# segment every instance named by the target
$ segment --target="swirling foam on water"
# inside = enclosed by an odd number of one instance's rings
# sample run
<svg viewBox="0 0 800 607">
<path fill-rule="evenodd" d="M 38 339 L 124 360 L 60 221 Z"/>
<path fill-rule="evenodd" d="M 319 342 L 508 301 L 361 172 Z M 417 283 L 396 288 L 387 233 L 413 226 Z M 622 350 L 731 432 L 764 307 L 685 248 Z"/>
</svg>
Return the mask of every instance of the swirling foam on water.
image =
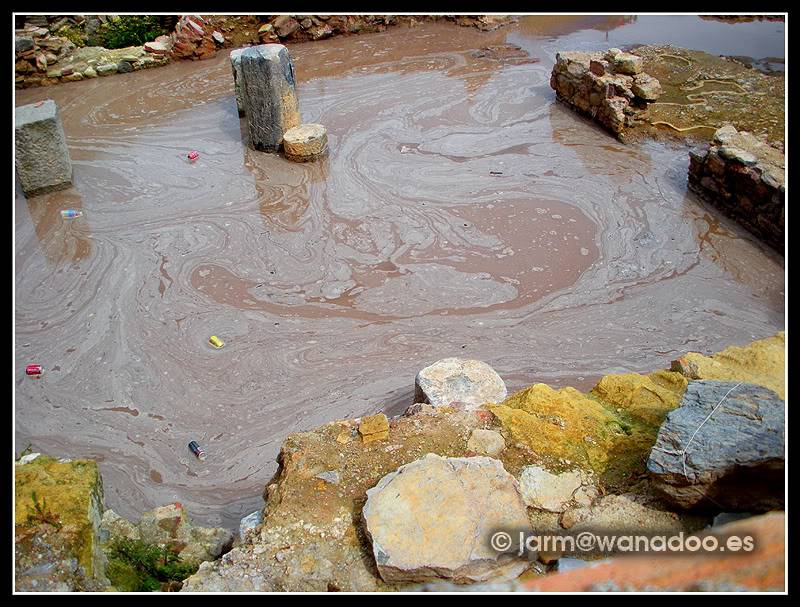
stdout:
<svg viewBox="0 0 800 607">
<path fill-rule="evenodd" d="M 257 508 L 284 436 L 332 420 L 385 410 L 391 415 L 411 403 L 415 371 L 438 358 L 454 355 L 482 358 L 494 366 L 514 389 L 535 381 L 588 387 L 602 373 L 663 367 L 671 356 L 686 350 L 712 351 L 773 333 L 783 327 L 783 263 L 735 226 L 700 206 L 685 188 L 686 151 L 655 143 L 625 147 L 555 102 L 548 85 L 550 61 L 509 64 L 472 55 L 475 48 L 503 43 L 503 34 L 428 25 L 416 29 L 294 46 L 303 120 L 323 122 L 329 129 L 331 155 L 325 161 L 301 166 L 244 147 L 226 56 L 110 78 L 18 92 L 17 105 L 52 97 L 60 106 L 76 173 L 73 189 L 28 200 L 18 191 L 16 201 L 16 442 L 52 452 L 99 459 L 109 506 L 129 517 L 173 499 L 184 502 L 199 522 L 235 526 L 241 516 Z M 203 444 L 209 459 L 198 463 L 185 447 L 191 439 Z M 43 363 L 46 373 L 37 381 L 23 376 L 28 362 Z M 58 212 L 79 207 L 85 217 L 65 222 Z M 221 351 L 207 345 L 212 333 L 227 342 Z M 191 148 L 201 152 L 196 164 L 185 160 Z"/>
</svg>

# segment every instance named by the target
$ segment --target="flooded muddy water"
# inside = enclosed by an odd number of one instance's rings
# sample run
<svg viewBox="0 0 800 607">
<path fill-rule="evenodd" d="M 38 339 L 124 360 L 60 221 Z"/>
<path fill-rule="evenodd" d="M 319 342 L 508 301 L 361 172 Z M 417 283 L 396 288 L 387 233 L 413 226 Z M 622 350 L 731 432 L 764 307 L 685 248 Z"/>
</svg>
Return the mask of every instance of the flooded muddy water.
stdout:
<svg viewBox="0 0 800 607">
<path fill-rule="evenodd" d="M 443 23 L 293 46 L 302 119 L 328 126 L 330 157 L 304 166 L 244 146 L 226 51 L 208 60 L 16 93 L 17 105 L 50 98 L 58 102 L 74 166 L 74 188 L 26 200 L 18 188 L 15 203 L 15 439 L 18 452 L 28 444 L 51 454 L 98 459 L 104 480 L 107 506 L 130 519 L 157 505 L 179 499 L 200 523 L 235 527 L 240 517 L 258 508 L 285 436 L 333 420 L 384 411 L 396 415 L 412 402 L 415 372 L 438 359 L 452 355 L 482 359 L 497 369 L 513 390 L 534 382 L 590 388 L 603 373 L 656 370 L 684 351 L 710 352 L 772 334 L 784 327 L 784 261 L 686 191 L 687 149 L 659 143 L 624 146 L 555 101 L 548 79 L 560 37 L 578 33 L 532 34 L 521 25 L 486 33 Z M 209 457 L 201 463 L 186 449 L 190 439 L 201 443 Z M 25 364 L 43 364 L 41 379 L 25 377 Z M 82 209 L 83 218 L 63 220 L 59 210 Z M 207 344 L 212 334 L 226 342 L 221 350 Z M 510 41 L 525 47 L 522 55 L 503 46 Z M 191 149 L 201 153 L 195 164 L 185 158 Z"/>
</svg>

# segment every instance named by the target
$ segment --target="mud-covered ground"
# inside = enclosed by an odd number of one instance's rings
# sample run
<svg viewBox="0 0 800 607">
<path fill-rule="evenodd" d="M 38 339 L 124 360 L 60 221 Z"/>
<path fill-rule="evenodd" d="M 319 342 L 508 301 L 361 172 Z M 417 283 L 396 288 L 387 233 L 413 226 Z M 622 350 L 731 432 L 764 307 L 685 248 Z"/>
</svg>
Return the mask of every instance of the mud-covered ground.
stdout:
<svg viewBox="0 0 800 607">
<path fill-rule="evenodd" d="M 738 129 L 750 132 L 782 148 L 785 140 L 785 80 L 782 73 L 767 75 L 740 62 L 697 51 L 665 46 L 643 46 L 635 49 L 636 53 L 645 58 L 644 71 L 658 79 L 665 91 L 658 101 L 650 106 L 649 118 L 654 128 L 671 134 L 702 140 L 711 140 L 715 130 L 724 124 L 731 123 Z M 651 135 L 656 132 L 652 128 L 647 130 Z"/>
</svg>

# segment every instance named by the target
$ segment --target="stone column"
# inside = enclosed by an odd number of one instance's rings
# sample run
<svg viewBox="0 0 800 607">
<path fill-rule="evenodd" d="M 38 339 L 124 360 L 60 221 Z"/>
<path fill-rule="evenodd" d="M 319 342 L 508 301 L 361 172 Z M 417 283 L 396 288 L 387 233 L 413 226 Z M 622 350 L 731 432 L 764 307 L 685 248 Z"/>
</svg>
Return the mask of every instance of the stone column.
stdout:
<svg viewBox="0 0 800 607">
<path fill-rule="evenodd" d="M 69 187 L 72 183 L 72 168 L 64 133 L 57 106 L 53 100 L 45 101 L 16 108 L 15 117 L 15 154 L 16 170 L 26 197 Z"/>
<path fill-rule="evenodd" d="M 294 69 L 287 48 L 279 44 L 265 44 L 244 49 L 240 56 L 241 66 L 243 102 L 251 146 L 258 150 L 274 152 L 279 150 L 284 134 L 287 130 L 300 124 L 299 107 L 295 92 L 295 84 Z"/>
<path fill-rule="evenodd" d="M 238 49 L 231 51 L 230 56 L 231 67 L 234 80 L 234 85 L 237 107 L 238 112 L 240 116 L 244 114 L 244 106 L 242 88 L 241 59 L 241 55 L 244 49 Z"/>
</svg>

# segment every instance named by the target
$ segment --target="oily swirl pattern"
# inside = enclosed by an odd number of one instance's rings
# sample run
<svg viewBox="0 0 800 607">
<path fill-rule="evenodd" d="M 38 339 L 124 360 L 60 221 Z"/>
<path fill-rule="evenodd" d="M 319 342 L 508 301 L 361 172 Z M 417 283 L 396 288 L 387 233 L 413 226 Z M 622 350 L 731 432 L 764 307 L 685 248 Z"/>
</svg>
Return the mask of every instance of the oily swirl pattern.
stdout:
<svg viewBox="0 0 800 607">
<path fill-rule="evenodd" d="M 75 169 L 74 188 L 29 200 L 16 193 L 16 442 L 59 455 L 98 459 L 104 476 L 107 506 L 131 518 L 156 505 L 180 499 L 200 523 L 235 526 L 240 517 L 257 508 L 284 436 L 337 419 L 383 411 L 396 415 L 412 402 L 414 373 L 436 359 L 453 355 L 480 358 L 495 367 L 513 389 L 535 382 L 588 387 L 601 373 L 664 367 L 670 356 L 688 350 L 710 351 L 770 334 L 783 327 L 783 264 L 734 226 L 701 207 L 685 188 L 686 151 L 657 143 L 624 147 L 555 102 L 548 85 L 550 61 L 504 63 L 472 51 L 502 41 L 502 35 L 431 26 L 293 47 L 303 119 L 328 126 L 330 157 L 302 166 L 247 149 L 234 103 L 228 57 L 18 93 L 17 105 L 52 96 L 59 105 Z M 24 364 L 39 361 L 46 369 L 39 381 L 24 377 Z M 209 458 L 201 464 L 185 448 L 190 439 L 203 445 Z M 64 208 L 80 208 L 85 216 L 68 222 L 58 214 Z M 226 341 L 221 351 L 207 345 L 210 334 Z M 194 164 L 185 157 L 194 148 L 201 154 Z"/>
</svg>

